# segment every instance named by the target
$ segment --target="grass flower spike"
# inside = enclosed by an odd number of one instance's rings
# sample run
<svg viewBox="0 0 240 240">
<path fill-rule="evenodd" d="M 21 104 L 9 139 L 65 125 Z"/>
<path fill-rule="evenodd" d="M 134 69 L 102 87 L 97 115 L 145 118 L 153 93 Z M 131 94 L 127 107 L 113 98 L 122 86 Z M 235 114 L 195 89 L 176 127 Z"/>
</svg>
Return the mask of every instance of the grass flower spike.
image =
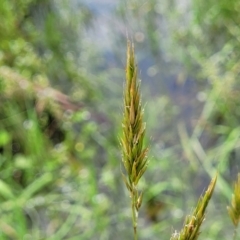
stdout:
<svg viewBox="0 0 240 240">
<path fill-rule="evenodd" d="M 240 222 L 240 174 L 239 172 L 237 181 L 235 183 L 234 187 L 234 191 L 232 199 L 232 205 L 229 207 L 227 207 L 229 215 L 232 220 L 233 223 L 235 227 L 234 235 L 234 239 L 236 239 L 237 232 L 237 228 Z"/>
<path fill-rule="evenodd" d="M 122 126 L 123 130 L 123 135 L 121 139 L 122 155 L 122 159 L 126 174 L 122 174 L 125 183 L 128 190 L 129 190 L 132 203 L 132 213 L 134 233 L 134 239 L 137 239 L 137 222 L 138 212 L 142 202 L 142 193 L 139 192 L 137 188 L 137 184 L 147 168 L 148 162 L 147 156 L 148 148 L 144 148 L 143 144 L 145 132 L 145 123 L 143 123 L 143 111 L 141 105 L 141 99 L 139 91 L 140 84 L 137 78 L 137 67 L 135 61 L 133 44 L 128 40 L 127 53 L 126 80 L 124 94 L 124 114 Z"/>
<path fill-rule="evenodd" d="M 205 217 L 205 212 L 209 201 L 210 201 L 212 194 L 214 190 L 217 179 L 217 174 L 212 180 L 209 185 L 208 188 L 203 197 L 200 197 L 200 198 L 196 207 L 193 213 L 186 218 L 184 225 L 180 233 L 173 233 L 171 239 L 169 240 L 197 240 L 200 233 L 200 227 Z"/>
</svg>

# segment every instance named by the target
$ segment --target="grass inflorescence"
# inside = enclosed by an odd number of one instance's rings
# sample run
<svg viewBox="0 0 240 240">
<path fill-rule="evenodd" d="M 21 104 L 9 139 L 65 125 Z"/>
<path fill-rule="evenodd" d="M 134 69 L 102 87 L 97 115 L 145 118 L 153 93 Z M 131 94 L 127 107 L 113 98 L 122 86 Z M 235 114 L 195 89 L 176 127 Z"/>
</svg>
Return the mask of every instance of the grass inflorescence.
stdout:
<svg viewBox="0 0 240 240">
<path fill-rule="evenodd" d="M 187 216 L 183 227 L 180 233 L 173 233 L 171 239 L 169 240 L 197 240 L 200 233 L 200 227 L 203 222 L 205 218 L 205 212 L 214 190 L 216 184 L 217 178 L 217 174 L 212 180 L 209 185 L 207 190 L 204 195 L 205 196 L 200 197 L 200 198 L 197 205 L 192 214 L 192 215 Z"/>
<path fill-rule="evenodd" d="M 227 209 L 230 217 L 235 227 L 234 235 L 234 239 L 236 239 L 237 235 L 237 228 L 239 224 L 240 220 L 240 174 L 239 172 L 237 181 L 235 182 L 233 195 L 232 198 L 231 206 L 228 206 Z"/>
<path fill-rule="evenodd" d="M 148 148 L 144 148 L 143 146 L 145 131 L 145 124 L 143 121 L 143 112 L 141 104 L 141 97 L 139 92 L 140 84 L 137 78 L 137 66 L 135 62 L 134 47 L 132 43 L 128 40 L 127 53 L 126 76 L 126 80 L 124 92 L 124 113 L 122 127 L 123 131 L 123 135 L 121 139 L 122 155 L 122 160 L 126 173 L 122 175 L 127 188 L 129 190 L 132 203 L 132 213 L 134 233 L 135 239 L 137 239 L 137 222 L 138 212 L 142 202 L 142 192 L 140 193 L 137 188 L 138 183 L 140 179 L 146 170 L 149 161 L 147 157 Z"/>
</svg>

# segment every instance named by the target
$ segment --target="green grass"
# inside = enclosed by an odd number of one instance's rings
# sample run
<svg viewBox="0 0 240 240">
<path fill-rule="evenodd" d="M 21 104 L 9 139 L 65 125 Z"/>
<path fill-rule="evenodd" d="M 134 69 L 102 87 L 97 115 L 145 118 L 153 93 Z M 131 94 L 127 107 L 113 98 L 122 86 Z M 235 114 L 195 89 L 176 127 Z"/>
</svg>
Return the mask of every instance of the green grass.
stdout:
<svg viewBox="0 0 240 240">
<path fill-rule="evenodd" d="M 52 1 L 26 1 L 20 0 L 15 3 L 7 0 L 0 7 L 0 12 L 5 24 L 0 24 L 0 213 L 0 239 L 68 240 L 72 239 L 133 239 L 132 220 L 129 192 L 122 179 L 121 150 L 119 144 L 119 139 L 122 135 L 121 125 L 126 39 L 125 35 L 120 35 L 114 24 L 107 38 L 111 41 L 107 45 L 117 59 L 122 59 L 107 65 L 101 51 L 85 34 L 90 30 L 94 14 L 88 7 L 83 4 L 75 19 L 71 10 L 61 1 L 52 12 Z M 184 223 L 188 214 L 196 215 L 195 207 L 200 196 L 204 196 L 210 181 L 218 170 L 218 177 L 214 193 L 209 203 L 199 238 L 207 240 L 224 239 L 236 239 L 240 236 L 238 222 L 238 200 L 239 186 L 235 183 L 239 169 L 239 97 L 238 25 L 239 13 L 234 1 L 221 0 L 218 4 L 212 1 L 202 4 L 197 0 L 193 1 L 192 10 L 193 18 L 187 19 L 188 24 L 179 27 L 176 23 L 188 16 L 170 2 L 160 4 L 156 0 L 119 2 L 112 13 L 116 21 L 127 23 L 135 41 L 136 62 L 141 66 L 146 56 L 151 56 L 151 67 L 157 72 L 155 77 L 146 74 L 147 70 L 139 67 L 139 77 L 142 78 L 141 92 L 144 109 L 143 121 L 147 123 L 144 143 L 149 147 L 148 159 L 150 160 L 147 170 L 138 183 L 138 188 L 143 194 L 141 207 L 138 214 L 138 239 L 169 239 L 183 230 L 193 231 L 193 217 L 186 220 L 191 222 Z M 184 121 L 181 117 L 181 102 L 174 102 L 163 83 L 167 73 L 180 79 L 183 74 L 178 72 L 179 65 L 189 66 L 181 71 L 193 74 L 195 84 L 203 97 L 197 106 L 192 106 L 194 114 Z M 44 95 L 40 90 L 52 87 L 68 94 L 74 106 L 78 106 L 77 110 L 69 110 L 59 107 L 56 94 Z M 36 25 L 33 9 L 42 9 L 45 17 Z M 184 84 L 184 80 L 176 84 L 180 89 Z M 136 36 L 144 36 L 143 43 Z M 163 38 L 166 34 L 171 40 Z M 115 21 L 108 21 L 110 26 Z M 26 82 L 28 87 L 24 88 Z"/>
</svg>

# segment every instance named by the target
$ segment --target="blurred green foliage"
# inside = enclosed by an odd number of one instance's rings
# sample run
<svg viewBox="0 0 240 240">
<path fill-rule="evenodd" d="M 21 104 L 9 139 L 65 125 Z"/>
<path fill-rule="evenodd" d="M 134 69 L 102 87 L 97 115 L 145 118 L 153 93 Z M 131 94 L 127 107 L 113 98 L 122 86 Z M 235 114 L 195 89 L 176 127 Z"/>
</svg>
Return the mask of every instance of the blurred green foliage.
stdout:
<svg viewBox="0 0 240 240">
<path fill-rule="evenodd" d="M 192 3 L 192 15 L 189 27 L 176 33 L 177 41 L 187 50 L 184 55 L 184 59 L 188 59 L 190 67 L 198 66 L 198 70 L 196 71 L 198 78 L 204 80 L 203 84 L 204 88 L 202 92 L 200 92 L 200 96 L 204 96 L 203 100 L 204 104 L 202 114 L 199 120 L 200 124 L 196 128 L 195 134 L 199 137 L 204 131 L 208 138 L 208 143 L 206 147 L 211 148 L 216 147 L 225 149 L 227 144 L 230 139 L 233 132 L 237 132 L 236 136 L 238 136 L 239 110 L 239 101 L 238 97 L 239 91 L 239 64 L 238 49 L 240 48 L 239 41 L 240 32 L 239 29 L 239 3 L 236 1 L 226 1 L 222 0 L 217 3 L 213 1 L 206 3 L 197 0 Z M 238 148 L 238 142 L 237 137 L 235 141 L 227 151 L 229 153 L 223 156 L 226 158 L 231 158 L 230 154 L 237 156 Z M 237 168 L 240 168 L 235 158 L 235 163 Z M 229 161 L 225 159 L 224 162 Z"/>
<path fill-rule="evenodd" d="M 99 196 L 99 200 L 94 200 L 97 196 L 97 186 L 94 169 L 90 170 L 94 165 L 93 159 L 97 158 L 101 163 L 101 152 L 102 145 L 96 140 L 102 136 L 97 124 L 100 113 L 91 114 L 87 107 L 94 98 L 91 86 L 87 83 L 85 73 L 78 71 L 76 63 L 69 52 L 69 48 L 76 47 L 69 44 L 75 37 L 72 24 L 66 20 L 61 18 L 50 1 L 5 1 L 0 5 L 1 19 L 0 30 L 1 34 L 0 41 L 1 110 L 0 119 L 0 163 L 1 167 L 0 196 L 1 206 L 0 239 L 63 239 L 83 234 L 83 240 L 91 238 L 92 231 L 87 229 L 89 220 L 101 215 L 106 211 L 107 198 Z M 69 82 L 73 81 L 82 87 L 77 89 L 78 97 L 78 103 L 70 101 L 67 96 L 50 87 L 50 82 L 54 83 L 60 81 Z M 97 201 L 102 201 L 105 205 L 95 211 L 88 211 L 86 204 L 95 208 Z M 101 230 L 105 224 L 103 220 L 95 229 L 96 233 Z M 87 16 L 83 11 L 80 15 L 84 15 L 81 24 L 87 24 Z M 43 19 L 37 19 L 38 13 L 42 14 Z M 72 88 L 65 93 L 72 93 Z M 98 137 L 94 132 L 98 132 Z"/>
</svg>

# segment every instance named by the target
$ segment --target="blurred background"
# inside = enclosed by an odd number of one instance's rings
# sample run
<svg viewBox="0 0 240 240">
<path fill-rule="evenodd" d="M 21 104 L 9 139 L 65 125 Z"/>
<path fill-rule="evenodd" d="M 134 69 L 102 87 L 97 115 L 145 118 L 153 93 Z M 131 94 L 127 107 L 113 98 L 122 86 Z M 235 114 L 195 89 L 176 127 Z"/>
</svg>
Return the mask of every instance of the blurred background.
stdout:
<svg viewBox="0 0 240 240">
<path fill-rule="evenodd" d="M 239 57 L 240 43 L 240 2 L 233 0 L 206 1 L 196 0 L 165 1 L 155 0 L 68 0 L 3 0 L 0 5 L 0 215 L 0 239 L 53 240 L 83 240 L 132 239 L 130 200 L 121 177 L 121 152 L 119 143 L 123 104 L 123 87 L 125 79 L 126 43 L 128 37 L 134 41 L 147 128 L 146 144 L 150 146 L 149 167 L 140 184 L 144 197 L 139 219 L 139 239 L 169 239 L 172 233 L 181 229 L 186 215 L 190 214 L 214 174 L 219 171 L 218 182 L 203 225 L 200 239 L 232 239 L 233 228 L 225 206 L 230 204 L 233 184 L 240 167 L 239 155 L 240 137 L 239 121 L 240 117 L 239 83 L 240 63 Z"/>
</svg>

